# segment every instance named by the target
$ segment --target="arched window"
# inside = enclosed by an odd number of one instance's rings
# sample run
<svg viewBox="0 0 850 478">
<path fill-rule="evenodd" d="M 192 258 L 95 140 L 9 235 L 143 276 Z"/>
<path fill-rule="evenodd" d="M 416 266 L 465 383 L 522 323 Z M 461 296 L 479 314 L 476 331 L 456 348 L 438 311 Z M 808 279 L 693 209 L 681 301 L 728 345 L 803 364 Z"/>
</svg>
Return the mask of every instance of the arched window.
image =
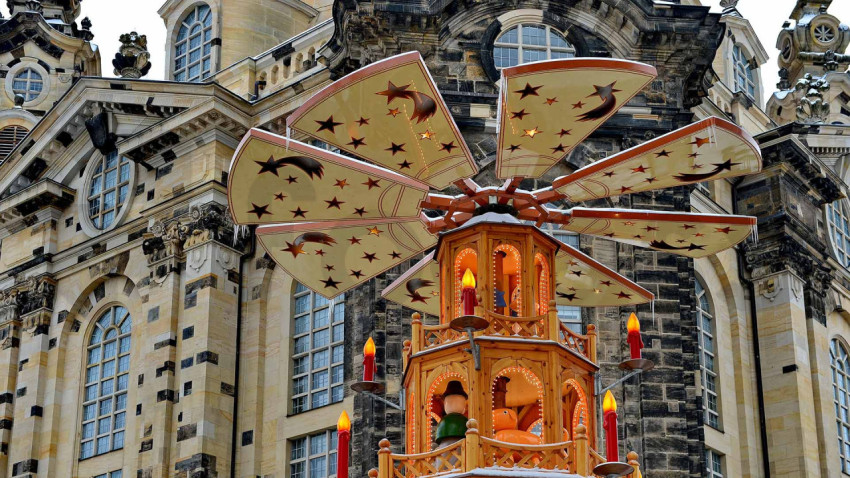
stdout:
<svg viewBox="0 0 850 478">
<path fill-rule="evenodd" d="M 89 218 L 94 226 L 98 229 L 107 229 L 113 224 L 122 206 L 128 198 L 130 186 L 132 165 L 127 157 L 121 157 L 119 165 L 118 152 L 113 152 L 99 158 L 99 163 L 93 171 L 89 182 L 88 209 Z"/>
<path fill-rule="evenodd" d="M 838 437 L 838 446 L 842 472 L 850 474 L 850 412 L 847 411 L 850 407 L 850 364 L 848 364 L 848 353 L 843 343 L 837 339 L 833 339 L 830 344 L 830 359 L 832 371 L 833 395 Z"/>
<path fill-rule="evenodd" d="M 713 317 L 708 295 L 702 283 L 697 279 L 695 283 L 695 293 L 697 301 L 697 325 L 699 337 L 699 354 L 703 393 L 703 404 L 705 415 L 705 423 L 716 428 L 720 428 L 720 421 L 718 391 L 719 387 L 716 370 L 715 343 L 715 330 Z"/>
<path fill-rule="evenodd" d="M 119 306 L 113 306 L 99 317 L 94 326 L 86 349 L 87 363 L 84 378 L 85 383 L 82 414 L 81 449 L 80 458 L 84 459 L 123 448 L 126 422 L 127 394 L 129 379 L 131 340 L 131 318 L 126 308 Z"/>
<path fill-rule="evenodd" d="M 292 353 L 293 366 L 292 413 L 298 413 L 333 403 L 342 402 L 344 395 L 343 385 L 344 377 L 344 294 L 329 300 L 311 291 L 300 283 L 295 287 L 294 308 L 294 334 Z"/>
<path fill-rule="evenodd" d="M 827 205 L 827 216 L 830 233 L 830 239 L 832 243 L 839 262 L 846 267 L 850 267 L 850 218 L 850 211 L 845 200 L 840 200 Z"/>
<path fill-rule="evenodd" d="M 208 5 L 202 4 L 193 8 L 184 18 L 180 24 L 173 53 L 174 61 L 174 80 L 194 82 L 200 81 L 210 76 L 212 72 L 212 13 Z"/>
<path fill-rule="evenodd" d="M 14 94 L 22 94 L 27 102 L 35 100 L 42 92 L 44 84 L 43 77 L 35 70 L 31 68 L 26 68 L 17 73 L 14 77 L 12 88 Z"/>
<path fill-rule="evenodd" d="M 746 58 L 743 49 L 738 45 L 733 46 L 733 58 L 735 74 L 734 73 L 735 91 L 741 91 L 751 98 L 755 98 L 755 82 L 754 75 L 749 62 Z"/>
<path fill-rule="evenodd" d="M 559 31 L 547 25 L 522 24 L 515 26 L 500 34 L 494 44 L 493 56 L 496 68 L 503 68 L 542 60 L 575 57 L 575 49 Z"/>
<path fill-rule="evenodd" d="M 21 140 L 28 134 L 29 130 L 22 126 L 12 125 L 14 126 L 8 126 L 0 129 L 0 164 L 4 161 Z"/>
</svg>

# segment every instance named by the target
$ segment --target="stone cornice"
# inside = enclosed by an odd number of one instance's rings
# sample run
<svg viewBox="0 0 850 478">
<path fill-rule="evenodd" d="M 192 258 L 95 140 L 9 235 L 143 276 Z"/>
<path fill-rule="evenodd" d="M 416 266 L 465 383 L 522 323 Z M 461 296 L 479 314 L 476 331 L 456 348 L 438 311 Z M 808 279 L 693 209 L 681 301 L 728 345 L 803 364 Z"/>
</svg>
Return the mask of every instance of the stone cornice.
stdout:
<svg viewBox="0 0 850 478">
<path fill-rule="evenodd" d="M 61 210 L 73 202 L 77 191 L 49 179 L 43 179 L 16 193 L 0 200 L 0 226 L 7 227 L 14 222 L 45 207 L 53 207 Z"/>
</svg>

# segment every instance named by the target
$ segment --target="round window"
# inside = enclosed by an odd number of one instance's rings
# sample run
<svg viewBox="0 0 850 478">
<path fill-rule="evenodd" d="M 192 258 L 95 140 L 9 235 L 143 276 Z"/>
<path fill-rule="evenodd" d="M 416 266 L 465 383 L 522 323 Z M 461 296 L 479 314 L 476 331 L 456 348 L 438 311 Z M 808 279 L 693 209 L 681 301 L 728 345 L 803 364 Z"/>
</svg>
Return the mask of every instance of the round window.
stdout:
<svg viewBox="0 0 850 478">
<path fill-rule="evenodd" d="M 96 158 L 90 167 L 89 179 L 86 187 L 87 195 L 85 205 L 88 225 L 99 231 L 107 230 L 116 225 L 126 211 L 126 206 L 130 198 L 135 174 L 135 165 L 127 157 L 120 157 L 116 151 L 105 155 L 97 154 Z"/>
<path fill-rule="evenodd" d="M 497 38 L 494 44 L 493 55 L 496 68 L 503 68 L 543 60 L 575 57 L 575 49 L 558 30 L 546 25 L 534 24 L 520 24 L 503 31 Z"/>
<path fill-rule="evenodd" d="M 5 92 L 10 99 L 14 99 L 18 95 L 23 96 L 26 106 L 34 106 L 40 103 L 45 99 L 50 88 L 50 78 L 48 73 L 42 66 L 37 63 L 31 62 L 20 62 L 10 68 L 6 75 Z"/>
<path fill-rule="evenodd" d="M 825 44 L 831 43 L 835 38 L 835 32 L 832 26 L 825 23 L 820 23 L 822 24 L 815 25 L 813 31 L 814 38 L 820 43 Z"/>
</svg>

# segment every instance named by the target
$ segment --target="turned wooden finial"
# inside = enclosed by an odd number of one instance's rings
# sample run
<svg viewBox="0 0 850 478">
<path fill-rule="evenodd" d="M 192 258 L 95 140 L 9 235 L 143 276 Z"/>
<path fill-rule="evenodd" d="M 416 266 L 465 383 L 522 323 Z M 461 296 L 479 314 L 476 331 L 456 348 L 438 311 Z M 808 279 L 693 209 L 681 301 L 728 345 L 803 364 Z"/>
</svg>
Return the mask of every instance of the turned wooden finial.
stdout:
<svg viewBox="0 0 850 478">
<path fill-rule="evenodd" d="M 467 434 L 472 433 L 478 434 L 479 433 L 478 428 L 478 421 L 472 418 L 467 421 L 466 425 L 467 429 Z"/>
<path fill-rule="evenodd" d="M 368 471 L 368 476 L 371 478 L 377 478 L 378 476 L 378 470 L 374 468 L 373 468 Z"/>
<path fill-rule="evenodd" d="M 587 429 L 585 425 L 580 423 L 575 428 L 575 435 L 577 439 L 579 437 L 586 438 L 586 435 Z"/>
<path fill-rule="evenodd" d="M 379 453 L 390 453 L 391 442 L 386 438 L 384 438 L 379 442 L 379 446 L 380 448 Z"/>
<path fill-rule="evenodd" d="M 556 309 L 557 305 L 557 301 L 553 299 L 548 302 L 550 310 L 552 309 Z"/>
<path fill-rule="evenodd" d="M 417 323 L 421 323 L 421 314 L 417 312 L 416 312 L 411 315 L 412 321 L 412 322 Z"/>
<path fill-rule="evenodd" d="M 638 455 L 635 451 L 630 451 L 627 455 L 627 459 L 629 464 L 637 464 L 638 459 Z M 634 462 L 636 463 L 631 463 Z"/>
<path fill-rule="evenodd" d="M 411 341 L 409 340 L 404 340 L 403 344 L 403 348 L 406 352 L 411 346 Z"/>
<path fill-rule="evenodd" d="M 596 326 L 593 324 L 588 324 L 587 327 L 587 331 L 588 335 L 595 334 L 596 332 Z"/>
</svg>

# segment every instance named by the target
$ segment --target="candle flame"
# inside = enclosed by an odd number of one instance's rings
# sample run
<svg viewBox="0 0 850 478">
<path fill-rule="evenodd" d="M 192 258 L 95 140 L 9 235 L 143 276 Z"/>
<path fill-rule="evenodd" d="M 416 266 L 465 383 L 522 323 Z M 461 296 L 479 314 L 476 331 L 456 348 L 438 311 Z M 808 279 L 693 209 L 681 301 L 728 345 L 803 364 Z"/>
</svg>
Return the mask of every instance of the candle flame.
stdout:
<svg viewBox="0 0 850 478">
<path fill-rule="evenodd" d="M 631 313 L 627 323 L 627 331 L 631 333 L 632 332 L 640 332 L 640 323 L 635 313 Z"/>
<path fill-rule="evenodd" d="M 337 425 L 337 431 L 349 431 L 351 427 L 351 423 L 347 411 L 343 410 L 339 418 Z"/>
<path fill-rule="evenodd" d="M 370 356 L 374 357 L 376 350 L 375 344 L 372 338 L 370 337 L 369 337 L 364 346 L 363 352 L 365 356 Z"/>
<path fill-rule="evenodd" d="M 467 268 L 462 278 L 462 286 L 465 288 L 473 288 L 476 286 L 476 282 L 475 277 L 471 270 Z"/>
<path fill-rule="evenodd" d="M 616 412 L 617 408 L 617 404 L 615 399 L 613 395 L 610 390 L 605 393 L 603 404 L 603 412 L 607 412 L 611 411 Z"/>
</svg>

